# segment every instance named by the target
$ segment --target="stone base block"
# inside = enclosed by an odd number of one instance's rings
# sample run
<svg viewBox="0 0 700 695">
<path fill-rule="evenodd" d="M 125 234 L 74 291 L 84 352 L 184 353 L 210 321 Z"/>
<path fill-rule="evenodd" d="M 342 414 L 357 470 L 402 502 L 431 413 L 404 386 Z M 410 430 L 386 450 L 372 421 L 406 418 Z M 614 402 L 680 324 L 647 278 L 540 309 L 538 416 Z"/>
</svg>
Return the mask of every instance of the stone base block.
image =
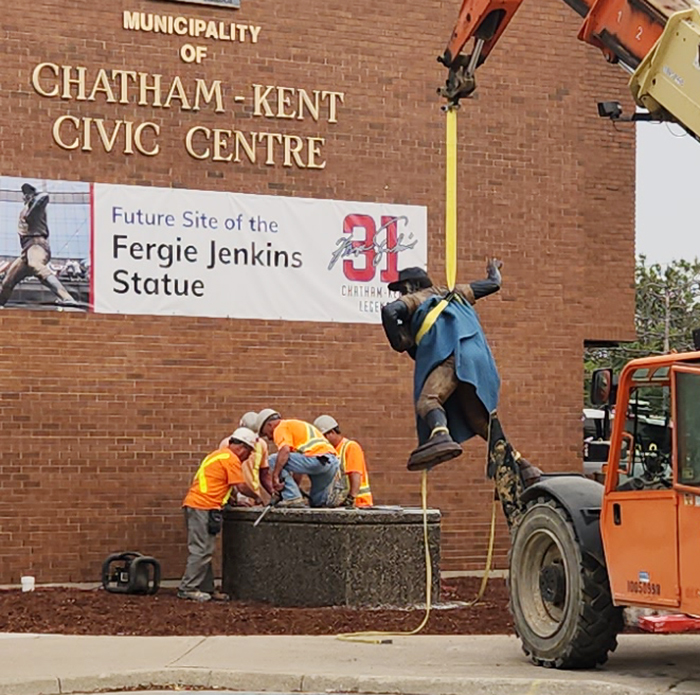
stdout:
<svg viewBox="0 0 700 695">
<path fill-rule="evenodd" d="M 425 603 L 425 562 L 422 510 L 391 507 L 362 510 L 308 509 L 271 509 L 257 527 L 252 526 L 262 510 L 242 508 L 227 509 L 224 515 L 223 536 L 223 590 L 237 600 L 258 601 L 287 607 L 351 606 L 409 606 Z M 432 603 L 439 602 L 440 512 L 431 508 L 428 513 L 428 539 L 433 572 Z"/>
</svg>

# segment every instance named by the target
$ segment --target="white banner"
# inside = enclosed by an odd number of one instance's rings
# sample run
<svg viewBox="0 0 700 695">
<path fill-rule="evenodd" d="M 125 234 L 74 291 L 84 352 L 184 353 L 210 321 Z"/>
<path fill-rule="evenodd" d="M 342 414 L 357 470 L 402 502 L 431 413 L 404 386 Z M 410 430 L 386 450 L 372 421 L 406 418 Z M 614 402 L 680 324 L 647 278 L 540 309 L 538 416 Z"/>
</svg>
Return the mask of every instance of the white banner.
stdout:
<svg viewBox="0 0 700 695">
<path fill-rule="evenodd" d="M 392 298 L 386 287 L 403 267 L 427 265 L 427 207 L 326 200 L 100 184 L 94 184 L 92 266 L 94 311 L 108 313 L 198 316 L 355 323 L 379 323 L 381 306 Z"/>
</svg>

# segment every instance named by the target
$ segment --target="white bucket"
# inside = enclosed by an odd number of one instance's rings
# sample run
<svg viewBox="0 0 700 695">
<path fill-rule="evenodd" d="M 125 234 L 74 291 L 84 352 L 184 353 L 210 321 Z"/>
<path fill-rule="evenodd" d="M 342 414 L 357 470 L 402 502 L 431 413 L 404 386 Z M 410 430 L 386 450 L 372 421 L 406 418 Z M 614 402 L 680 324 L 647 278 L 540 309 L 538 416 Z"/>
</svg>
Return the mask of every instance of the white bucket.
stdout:
<svg viewBox="0 0 700 695">
<path fill-rule="evenodd" d="M 35 587 L 35 576 L 22 576 L 21 579 L 22 592 L 29 592 L 34 591 Z"/>
</svg>

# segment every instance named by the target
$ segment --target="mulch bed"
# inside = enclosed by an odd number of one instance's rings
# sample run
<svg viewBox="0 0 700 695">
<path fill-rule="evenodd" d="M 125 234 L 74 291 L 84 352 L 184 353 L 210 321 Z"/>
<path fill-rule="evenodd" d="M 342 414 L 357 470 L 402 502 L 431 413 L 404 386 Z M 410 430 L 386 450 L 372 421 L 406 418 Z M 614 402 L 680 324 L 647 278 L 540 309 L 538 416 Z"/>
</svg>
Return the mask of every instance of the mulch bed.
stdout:
<svg viewBox="0 0 700 695">
<path fill-rule="evenodd" d="M 424 610 L 369 610 L 345 608 L 278 608 L 265 605 L 238 602 L 201 604 L 177 599 L 175 589 L 162 589 L 154 596 L 132 596 L 108 593 L 101 589 L 87 590 L 39 587 L 35 592 L 23 593 L 19 590 L 0 591 L 0 632 L 69 634 L 76 635 L 134 635 L 151 636 L 288 634 L 309 635 L 332 635 L 342 632 L 373 630 L 407 631 L 415 628 L 423 618 Z M 461 607 L 433 610 L 424 634 L 509 634 L 513 632 L 505 580 L 492 579 L 483 598 L 478 605 L 469 608 Z M 478 591 L 480 579 L 459 578 L 443 581 L 442 598 L 443 603 L 472 600 Z"/>
</svg>

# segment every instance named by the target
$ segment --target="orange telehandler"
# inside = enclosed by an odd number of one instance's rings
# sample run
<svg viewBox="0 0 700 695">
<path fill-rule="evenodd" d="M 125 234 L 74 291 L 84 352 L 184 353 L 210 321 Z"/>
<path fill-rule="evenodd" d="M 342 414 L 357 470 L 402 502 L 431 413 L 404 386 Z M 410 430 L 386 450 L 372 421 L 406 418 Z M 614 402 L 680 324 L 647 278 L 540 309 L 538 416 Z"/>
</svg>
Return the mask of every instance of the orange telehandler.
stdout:
<svg viewBox="0 0 700 695">
<path fill-rule="evenodd" d="M 592 379 L 592 404 L 614 410 L 604 485 L 574 474 L 549 475 L 525 490 L 520 499 L 521 516 L 512 529 L 509 580 L 511 613 L 524 650 L 537 665 L 561 668 L 591 668 L 606 661 L 623 626 L 623 606 L 663 609 L 695 616 L 700 615 L 700 357 L 700 332 L 695 333 L 695 352 L 651 357 L 629 362 L 615 384 L 611 370 L 597 370 Z M 578 38 L 599 47 L 609 62 L 619 63 L 631 73 L 630 88 L 637 104 L 647 110 L 625 120 L 664 120 L 678 123 L 697 139 L 700 132 L 700 11 L 689 0 L 563 0 L 585 18 Z M 441 61 L 450 71 L 441 93 L 452 106 L 475 91 L 475 72 L 486 59 L 523 0 L 464 0 L 455 28 Z M 615 101 L 599 104 L 600 115 L 621 119 L 621 110 Z M 655 423 L 653 442 L 645 425 L 652 416 Z M 471 54 L 462 54 L 465 45 L 473 39 Z"/>
</svg>

